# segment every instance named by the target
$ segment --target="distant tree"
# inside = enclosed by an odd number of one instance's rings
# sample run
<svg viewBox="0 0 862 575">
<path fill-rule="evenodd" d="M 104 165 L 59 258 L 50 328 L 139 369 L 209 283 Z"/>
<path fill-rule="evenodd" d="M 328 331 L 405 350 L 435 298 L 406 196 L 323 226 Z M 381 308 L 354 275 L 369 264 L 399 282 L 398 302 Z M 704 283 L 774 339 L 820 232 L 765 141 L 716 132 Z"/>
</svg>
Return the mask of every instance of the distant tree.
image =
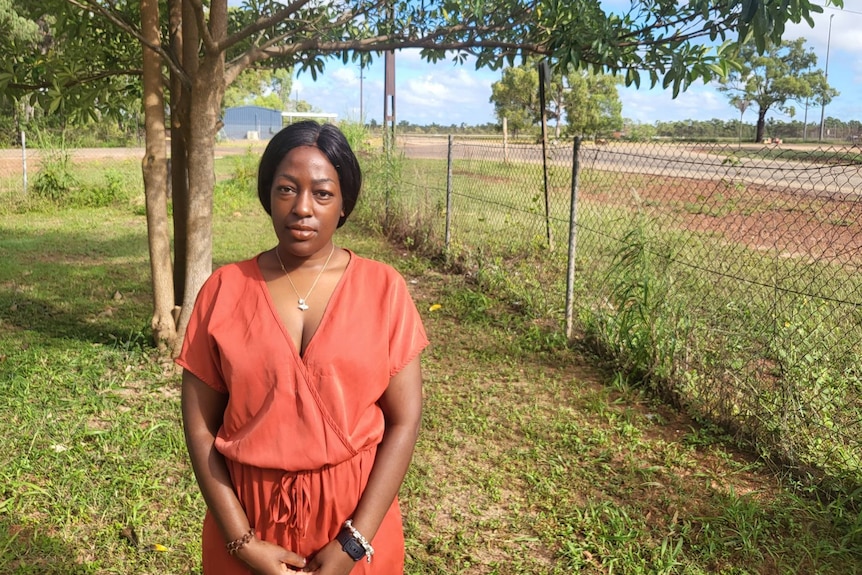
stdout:
<svg viewBox="0 0 862 575">
<path fill-rule="evenodd" d="M 657 130 L 655 126 L 650 124 L 636 122 L 629 120 L 624 120 L 624 130 L 626 139 L 633 141 L 648 141 L 654 138 L 657 134 Z"/>
<path fill-rule="evenodd" d="M 823 70 L 815 69 L 817 58 L 813 51 L 806 50 L 804 37 L 779 43 L 766 42 L 760 54 L 754 40 L 742 45 L 739 49 L 740 69 L 732 70 L 719 85 L 719 90 L 728 94 L 732 104 L 743 112 L 742 103 L 750 103 L 758 108 L 755 141 L 763 141 L 767 111 L 777 109 L 791 117 L 795 116 L 795 108 L 789 103 L 813 98 L 817 103 L 827 104 L 839 93 L 828 85 Z"/>
<path fill-rule="evenodd" d="M 496 116 L 501 126 L 505 117 L 507 129 L 516 134 L 529 129 L 539 121 L 538 84 L 538 72 L 534 66 L 520 66 L 504 68 L 501 80 L 493 83 L 490 101 L 494 104 Z"/>
<path fill-rule="evenodd" d="M 292 82 L 292 70 L 280 68 L 274 70 L 254 68 L 243 71 L 237 78 L 235 82 L 226 88 L 223 103 L 224 108 L 246 105 L 255 105 L 285 111 L 309 111 L 311 106 L 307 102 L 299 100 L 291 100 Z M 303 105 L 307 106 L 309 110 L 296 109 Z"/>
<path fill-rule="evenodd" d="M 590 135 L 597 136 L 619 130 L 623 128 L 622 106 L 617 89 L 618 79 L 608 75 L 586 71 L 582 72 L 570 72 L 565 78 L 565 86 L 562 95 L 567 122 L 566 131 L 567 135 Z"/>
<path fill-rule="evenodd" d="M 547 121 L 555 123 L 555 136 L 559 137 L 561 121 L 566 118 L 566 134 L 575 135 L 604 133 L 622 128 L 622 108 L 617 91 L 618 80 L 608 75 L 586 71 L 570 71 L 562 77 L 559 73 L 553 73 L 546 91 L 545 113 Z M 529 63 L 522 66 L 504 69 L 502 79 L 492 85 L 491 99 L 500 122 L 505 115 L 509 128 L 515 133 L 532 127 L 540 122 L 542 109 L 539 94 L 539 76 L 537 68 L 534 64 Z"/>
</svg>

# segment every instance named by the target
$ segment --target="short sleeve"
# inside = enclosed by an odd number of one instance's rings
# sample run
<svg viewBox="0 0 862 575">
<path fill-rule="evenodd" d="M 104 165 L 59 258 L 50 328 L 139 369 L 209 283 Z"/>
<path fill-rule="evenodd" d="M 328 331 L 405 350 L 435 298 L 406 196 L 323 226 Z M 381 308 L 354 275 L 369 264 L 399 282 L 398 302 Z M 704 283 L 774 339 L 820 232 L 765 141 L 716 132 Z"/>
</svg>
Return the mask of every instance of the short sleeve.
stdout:
<svg viewBox="0 0 862 575">
<path fill-rule="evenodd" d="M 403 278 L 399 273 L 393 271 L 392 288 L 390 294 L 389 355 L 390 359 L 389 372 L 391 377 L 398 373 L 409 363 L 419 355 L 429 342 L 419 313 Z"/>
<path fill-rule="evenodd" d="M 228 389 L 222 373 L 219 350 L 210 330 L 222 281 L 222 274 L 211 275 L 202 287 L 196 299 L 186 332 L 181 352 L 174 362 L 190 372 L 212 388 L 222 393 L 227 393 Z"/>
</svg>

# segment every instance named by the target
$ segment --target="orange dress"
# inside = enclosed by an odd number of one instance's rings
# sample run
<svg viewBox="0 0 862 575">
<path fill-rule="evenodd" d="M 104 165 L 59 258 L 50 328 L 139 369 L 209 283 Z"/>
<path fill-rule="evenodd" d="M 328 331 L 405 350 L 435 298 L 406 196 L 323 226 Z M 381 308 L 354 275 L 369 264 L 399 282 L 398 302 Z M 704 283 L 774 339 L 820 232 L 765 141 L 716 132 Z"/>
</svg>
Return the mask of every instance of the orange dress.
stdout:
<svg viewBox="0 0 862 575">
<path fill-rule="evenodd" d="M 309 558 L 336 537 L 344 521 L 351 517 L 368 480 L 384 430 L 384 417 L 377 403 L 391 379 L 429 344 L 422 323 L 402 276 L 387 265 L 352 254 L 348 264 L 331 297 L 316 332 L 301 357 L 276 310 L 256 258 L 225 266 L 215 271 L 199 292 L 177 363 L 216 390 L 229 394 L 224 420 L 216 439 L 215 448 L 224 456 L 239 500 L 257 537 Z M 371 544 L 376 548 L 372 563 L 358 561 L 351 575 L 403 573 L 404 543 L 400 512 L 394 500 Z M 249 575 L 244 564 L 226 553 L 225 542 L 209 512 L 203 526 L 203 571 L 205 575 Z"/>
</svg>

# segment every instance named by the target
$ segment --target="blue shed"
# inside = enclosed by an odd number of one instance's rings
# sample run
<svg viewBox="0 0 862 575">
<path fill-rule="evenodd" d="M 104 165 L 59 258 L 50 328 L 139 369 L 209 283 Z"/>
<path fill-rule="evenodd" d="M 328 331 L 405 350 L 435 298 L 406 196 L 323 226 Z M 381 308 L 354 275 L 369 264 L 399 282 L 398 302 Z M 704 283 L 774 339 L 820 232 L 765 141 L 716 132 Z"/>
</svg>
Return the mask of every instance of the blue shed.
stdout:
<svg viewBox="0 0 862 575">
<path fill-rule="evenodd" d="M 282 129 L 282 116 L 281 111 L 257 106 L 241 106 L 226 109 L 224 115 L 223 136 L 230 140 L 240 140 L 244 139 L 253 140 L 268 140 Z"/>
</svg>

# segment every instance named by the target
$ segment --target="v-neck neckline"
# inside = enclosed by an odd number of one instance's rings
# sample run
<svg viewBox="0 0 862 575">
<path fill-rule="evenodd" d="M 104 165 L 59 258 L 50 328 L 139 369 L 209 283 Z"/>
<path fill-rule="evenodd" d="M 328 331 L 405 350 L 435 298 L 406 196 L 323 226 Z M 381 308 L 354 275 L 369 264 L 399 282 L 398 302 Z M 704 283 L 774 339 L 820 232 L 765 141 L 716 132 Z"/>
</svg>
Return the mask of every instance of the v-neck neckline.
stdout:
<svg viewBox="0 0 862 575">
<path fill-rule="evenodd" d="M 278 325 L 290 349 L 293 353 L 299 365 L 306 366 L 306 360 L 319 335 L 326 325 L 338 298 L 347 275 L 353 266 L 356 255 L 349 248 L 342 248 L 348 253 L 349 259 L 342 274 L 337 283 L 329 299 L 319 322 L 303 351 L 297 347 L 278 311 L 260 266 L 260 258 L 263 254 L 258 254 L 254 261 L 258 284 L 263 293 L 274 320 Z"/>
</svg>

